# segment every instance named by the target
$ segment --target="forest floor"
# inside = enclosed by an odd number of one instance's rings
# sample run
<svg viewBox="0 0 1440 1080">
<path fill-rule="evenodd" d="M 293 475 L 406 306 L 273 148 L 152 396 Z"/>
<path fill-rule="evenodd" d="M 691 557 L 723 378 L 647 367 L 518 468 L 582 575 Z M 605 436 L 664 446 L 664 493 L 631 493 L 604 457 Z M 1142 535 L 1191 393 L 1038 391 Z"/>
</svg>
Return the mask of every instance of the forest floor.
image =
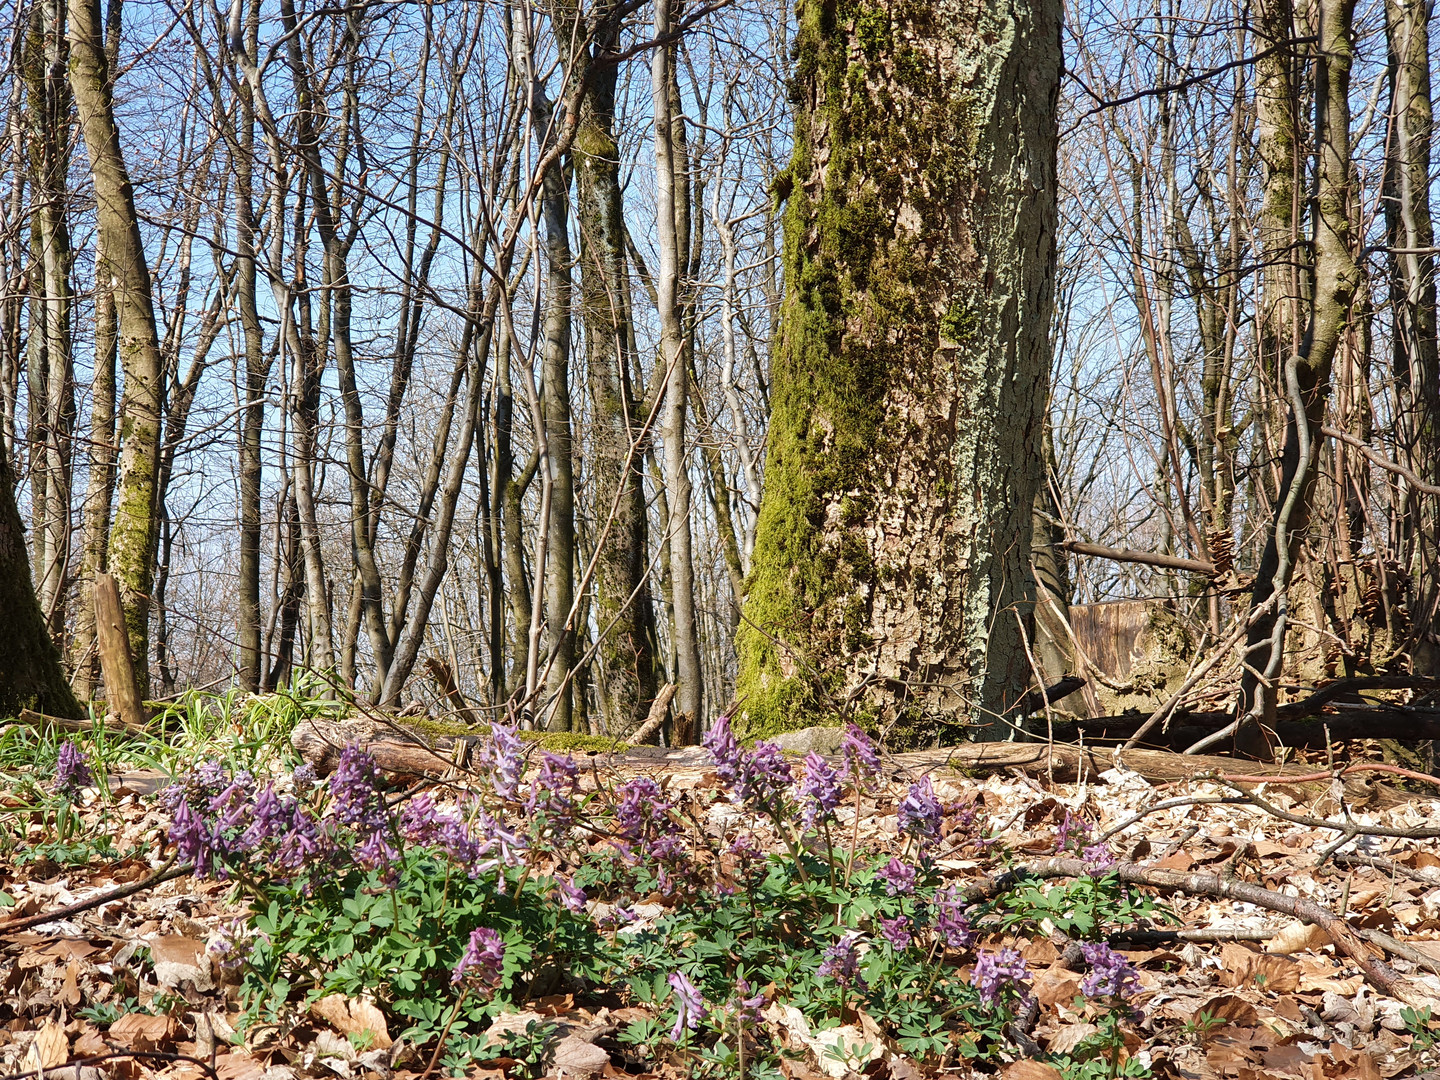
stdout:
<svg viewBox="0 0 1440 1080">
<path fill-rule="evenodd" d="M 929 874 L 978 898 L 998 893 L 1025 898 L 975 921 L 975 952 L 955 955 L 938 946 L 917 962 L 921 971 L 951 955 L 958 981 L 972 979 L 979 951 L 1019 950 L 1028 973 L 1015 987 L 1013 1023 L 982 1038 L 933 1025 L 934 1042 L 903 1040 L 857 996 L 824 1026 L 772 991 L 751 1004 L 755 1023 L 730 1042 L 740 1056 L 696 1052 L 680 1013 L 678 1042 L 662 1037 L 677 1011 L 666 997 L 572 983 L 495 1014 L 493 1008 L 468 1063 L 447 1065 L 399 1036 L 403 1023 L 380 997 L 326 994 L 283 1025 L 244 1022 L 241 979 L 216 958 L 251 907 L 235 882 L 182 875 L 71 914 L 51 914 L 153 878 L 169 864 L 172 817 L 158 796 L 186 762 L 178 758 L 147 768 L 124 762 L 59 807 L 38 798 L 49 769 L 9 772 L 0 863 L 0 1075 L 247 1080 L 264 1077 L 471 1077 L 761 1075 L 895 1078 L 1000 1075 L 1014 1080 L 1138 1076 L 1247 1079 L 1440 1076 L 1440 958 L 1440 802 L 1421 792 L 1400 793 L 1387 808 L 1353 806 L 1339 786 L 1250 788 L 1264 806 L 1210 780 L 1155 783 L 1116 768 L 1076 785 L 1018 774 L 975 778 L 936 768 L 932 791 L 946 808 L 946 828 L 925 856 Z M 580 789 L 602 789 L 647 776 L 701 833 L 736 819 L 706 752 L 695 747 L 668 757 L 581 757 Z M 916 781 L 916 768 L 886 758 L 882 782 L 862 798 L 835 810 L 834 830 L 870 856 L 902 851 L 896 811 Z M 1097 908 L 1075 890 L 1086 874 L 1059 860 L 1081 829 L 1111 852 L 1095 875 L 1129 880 Z M 1081 939 L 1107 940 L 1139 980 L 1107 1001 L 1083 988 L 1095 957 L 1074 948 Z M 632 937 L 663 923 L 675 898 L 657 890 L 630 903 L 587 901 L 589 917 L 624 911 Z M 465 778 L 453 775 L 403 789 L 454 799 Z M 753 836 L 783 852 L 778 834 L 753 821 Z"/>
</svg>

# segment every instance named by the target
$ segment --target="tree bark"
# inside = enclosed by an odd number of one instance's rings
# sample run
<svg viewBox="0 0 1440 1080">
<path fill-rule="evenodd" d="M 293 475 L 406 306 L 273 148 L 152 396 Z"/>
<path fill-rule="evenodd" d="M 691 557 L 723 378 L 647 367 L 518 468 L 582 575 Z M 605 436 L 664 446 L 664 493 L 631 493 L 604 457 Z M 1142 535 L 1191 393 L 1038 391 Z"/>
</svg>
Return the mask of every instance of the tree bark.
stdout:
<svg viewBox="0 0 1440 1080">
<path fill-rule="evenodd" d="M 1386 6 L 1391 105 L 1385 180 L 1386 239 L 1391 248 L 1389 292 L 1393 314 L 1393 369 L 1402 410 L 1395 423 L 1402 445 L 1402 459 L 1428 483 L 1440 481 L 1440 360 L 1437 356 L 1437 333 L 1434 236 L 1429 197 L 1433 118 L 1429 61 L 1429 3 L 1424 0 L 1388 0 Z M 1435 499 L 1410 488 L 1405 493 L 1401 549 L 1408 556 L 1411 597 L 1407 607 L 1414 621 L 1411 653 L 1416 670 L 1440 670 L 1440 648 L 1433 639 L 1432 624 L 1440 586 L 1440 547 L 1436 547 L 1440 520 Z"/>
<path fill-rule="evenodd" d="M 702 672 L 698 636 L 690 514 L 692 489 L 685 443 L 689 375 L 679 298 L 681 261 L 687 256 L 682 246 L 689 222 L 681 216 L 689 202 L 677 198 L 677 175 L 687 167 L 683 157 L 677 160 L 671 90 L 674 46 L 658 46 L 652 53 L 658 256 L 656 290 L 661 334 L 659 360 L 664 399 L 661 429 L 665 484 L 668 495 L 667 538 L 673 617 L 672 634 L 676 658 L 676 714 L 685 717 L 687 730 L 698 735 L 703 697 Z M 671 32 L 670 0 L 654 0 L 654 36 L 661 41 Z"/>
<path fill-rule="evenodd" d="M 0 440 L 0 610 L 6 614 L 6 632 L 0 635 L 0 717 L 17 716 L 23 708 L 78 720 L 86 715 L 71 690 L 33 590 L 24 529 L 13 495 L 13 480 L 3 440 Z"/>
<path fill-rule="evenodd" d="M 594 682 L 609 734 L 622 735 L 644 722 L 656 693 L 654 614 L 647 576 L 647 521 L 642 472 L 643 450 L 639 443 L 645 417 L 639 416 L 631 377 L 629 281 L 619 171 L 619 150 L 614 131 L 618 65 L 608 60 L 617 47 L 618 20 L 611 2 L 599 13 L 591 63 L 573 153 L 580 246 L 580 304 L 585 336 L 590 397 L 594 416 L 591 461 L 598 548 L 595 571 L 595 614 L 601 637 L 596 646 L 599 668 Z"/>
<path fill-rule="evenodd" d="M 109 538 L 107 563 L 119 586 L 142 695 L 148 686 L 148 624 L 158 518 L 156 505 L 162 394 L 162 363 L 150 286 L 150 278 L 131 185 L 121 151 L 114 115 L 99 0 L 69 0 L 70 81 L 90 162 L 96 197 L 99 229 L 111 275 L 117 313 L 119 358 L 125 377 L 119 412 L 121 446 L 116 511 Z"/>
<path fill-rule="evenodd" d="M 775 354 L 766 475 L 740 650 L 739 700 L 744 729 L 757 735 L 816 722 L 847 698 L 904 742 L 924 742 L 974 726 L 983 736 L 998 732 L 993 720 L 1025 692 L 1030 676 L 1017 617 L 1029 621 L 1034 592 L 1030 569 L 1031 513 L 1041 469 L 1056 221 L 1056 111 L 1061 68 L 1060 5 L 1052 0 L 962 6 L 906 0 L 883 9 L 836 7 L 821 0 L 802 0 L 799 21 L 795 153 L 776 190 L 789 201 L 784 215 L 786 296 Z"/>
<path fill-rule="evenodd" d="M 1318 472 L 1317 465 L 1332 362 L 1349 321 L 1349 310 L 1361 277 L 1351 251 L 1348 195 L 1351 181 L 1348 98 L 1353 50 L 1351 38 L 1354 0 L 1318 0 L 1319 36 L 1315 74 L 1317 165 L 1314 206 L 1313 272 L 1307 326 L 1298 348 L 1284 358 L 1281 384 L 1289 410 L 1283 447 L 1280 495 L 1270 534 L 1260 562 L 1251 601 L 1252 618 L 1245 646 L 1246 660 L 1237 707 L 1236 746 L 1251 754 L 1265 749 L 1257 738 L 1257 722 L 1273 726 L 1288 615 L 1288 592 L 1309 519 Z"/>
</svg>

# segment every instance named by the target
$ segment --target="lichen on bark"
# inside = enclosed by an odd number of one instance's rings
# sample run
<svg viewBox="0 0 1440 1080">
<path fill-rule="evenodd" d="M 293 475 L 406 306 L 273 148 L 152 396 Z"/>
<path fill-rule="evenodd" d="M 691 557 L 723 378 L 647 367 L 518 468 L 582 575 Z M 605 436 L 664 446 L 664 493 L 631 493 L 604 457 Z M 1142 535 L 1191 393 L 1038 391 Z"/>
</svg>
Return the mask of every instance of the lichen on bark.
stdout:
<svg viewBox="0 0 1440 1080">
<path fill-rule="evenodd" d="M 1041 432 L 1049 363 L 1048 329 L 1055 228 L 1055 111 L 1061 62 L 1058 2 L 1033 0 L 1011 5 L 801 0 L 792 93 L 797 114 L 794 158 L 776 188 L 787 200 L 784 215 L 786 297 L 776 349 L 764 495 L 740 636 L 739 723 L 754 736 L 826 721 L 845 700 L 907 742 L 928 741 L 962 725 L 987 722 L 1025 689 L 1030 674 L 1020 634 L 1033 594 L 1029 565 L 1031 503 L 1041 475 Z"/>
</svg>

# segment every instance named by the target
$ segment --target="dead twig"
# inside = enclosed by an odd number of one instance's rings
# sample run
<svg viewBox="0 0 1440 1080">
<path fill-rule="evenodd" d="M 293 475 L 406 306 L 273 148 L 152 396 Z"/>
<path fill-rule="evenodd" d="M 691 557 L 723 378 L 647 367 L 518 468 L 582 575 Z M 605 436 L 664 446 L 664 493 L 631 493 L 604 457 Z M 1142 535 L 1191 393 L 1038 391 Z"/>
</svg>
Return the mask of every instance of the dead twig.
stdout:
<svg viewBox="0 0 1440 1080">
<path fill-rule="evenodd" d="M 44 912 L 0 922 L 0 935 L 10 934 L 38 925 L 83 913 L 113 901 L 125 898 L 193 872 L 193 864 L 174 865 L 178 854 L 172 854 L 165 864 L 149 876 L 75 903 Z"/>
<path fill-rule="evenodd" d="M 1435 1004 L 1426 992 L 1371 954 L 1354 929 L 1332 911 L 1305 897 L 1291 897 L 1253 884 L 1210 873 L 1172 871 L 1142 866 L 1132 862 L 1120 862 L 1107 871 L 1127 883 L 1167 891 L 1241 901 L 1319 926 L 1338 950 L 1354 961 L 1372 987 L 1391 997 L 1416 1005 Z M 995 897 L 1027 878 L 1082 877 L 1091 875 L 1083 859 L 1056 857 L 1020 867 L 966 888 L 966 899 L 974 902 Z"/>
</svg>

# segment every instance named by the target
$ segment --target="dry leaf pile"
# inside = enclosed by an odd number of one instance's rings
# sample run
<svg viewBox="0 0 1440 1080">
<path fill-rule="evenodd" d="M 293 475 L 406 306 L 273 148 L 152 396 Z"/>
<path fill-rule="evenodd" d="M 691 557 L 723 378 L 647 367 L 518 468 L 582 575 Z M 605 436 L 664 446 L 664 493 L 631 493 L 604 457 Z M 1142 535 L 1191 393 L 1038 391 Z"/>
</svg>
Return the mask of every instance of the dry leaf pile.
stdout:
<svg viewBox="0 0 1440 1080">
<path fill-rule="evenodd" d="M 1180 920 L 1111 939 L 1141 973 L 1140 1018 L 1126 1052 L 1161 1077 L 1306 1080 L 1440 1076 L 1440 1048 L 1402 1014 L 1430 1003 L 1440 1019 L 1440 852 L 1434 839 L 1363 835 L 1369 829 L 1422 833 L 1440 826 L 1440 801 L 1417 794 L 1385 809 L 1355 809 L 1336 790 L 1306 801 L 1284 787 L 1257 790 L 1268 804 L 1293 817 L 1331 819 L 1356 826 L 1355 842 L 1321 862 L 1341 833 L 1281 819 L 1255 803 L 1192 802 L 1146 813 L 1165 802 L 1235 798 L 1236 788 L 1201 780 L 1160 786 L 1118 769 L 1080 784 L 1049 784 L 1023 775 L 972 780 L 936 769 L 934 784 L 941 799 L 983 808 L 994 844 L 938 850 L 942 871 L 963 884 L 983 883 L 1013 864 L 1038 863 L 1055 855 L 1055 832 L 1067 813 L 1089 820 L 1098 835 L 1131 821 L 1109 840 L 1115 853 L 1141 870 L 1210 875 L 1312 902 L 1337 916 L 1376 963 L 1395 976 L 1408 1001 L 1388 993 L 1323 928 L 1241 899 L 1151 890 Z M 0 913 L 0 1077 L 28 1071 L 67 1077 L 173 1080 L 320 1077 L 414 1078 L 426 1075 L 429 1057 L 394 1036 L 378 1003 L 326 997 L 292 1030 L 240 1026 L 235 981 L 213 961 L 210 947 L 239 912 L 229 884 L 180 877 L 65 917 L 34 919 L 152 876 L 165 862 L 164 816 L 154 805 L 155 776 L 114 783 L 117 798 L 106 806 L 90 791 L 82 813 L 117 836 L 116 847 L 149 844 L 149 859 L 74 870 L 42 862 L 0 867 L 13 906 Z M 494 1041 L 533 1022 L 545 1024 L 548 1076 L 687 1076 L 693 1066 L 682 1060 L 639 1060 L 613 1036 L 623 1024 L 648 1015 L 643 1008 L 562 994 L 496 1021 Z M 794 1079 L 849 1075 L 906 1080 L 934 1075 L 891 1046 L 862 1009 L 843 1027 L 814 1032 L 799 1011 L 781 1001 L 768 1004 L 763 1021 L 793 1055 L 784 1066 Z M 1064 936 L 1042 924 L 1040 933 L 1011 941 L 1029 961 L 1039 1006 L 1021 1041 L 1048 1053 L 1067 1053 L 1096 1030 L 1095 1007 L 1077 995 L 1080 977 Z M 841 825 L 877 850 L 892 842 L 897 795 L 914 777 L 904 766 L 892 766 L 891 783 L 861 814 L 842 810 Z M 701 757 L 689 751 L 666 761 L 615 760 L 606 770 L 649 773 L 700 804 L 715 782 Z M 1011 1080 L 1056 1080 L 1062 1073 L 1036 1059 L 977 1066 L 951 1060 L 939 1076 L 1001 1075 Z M 499 1057 L 472 1069 L 470 1076 L 526 1076 L 523 1063 Z M 707 813 L 717 820 L 735 809 L 717 803 Z"/>
</svg>

